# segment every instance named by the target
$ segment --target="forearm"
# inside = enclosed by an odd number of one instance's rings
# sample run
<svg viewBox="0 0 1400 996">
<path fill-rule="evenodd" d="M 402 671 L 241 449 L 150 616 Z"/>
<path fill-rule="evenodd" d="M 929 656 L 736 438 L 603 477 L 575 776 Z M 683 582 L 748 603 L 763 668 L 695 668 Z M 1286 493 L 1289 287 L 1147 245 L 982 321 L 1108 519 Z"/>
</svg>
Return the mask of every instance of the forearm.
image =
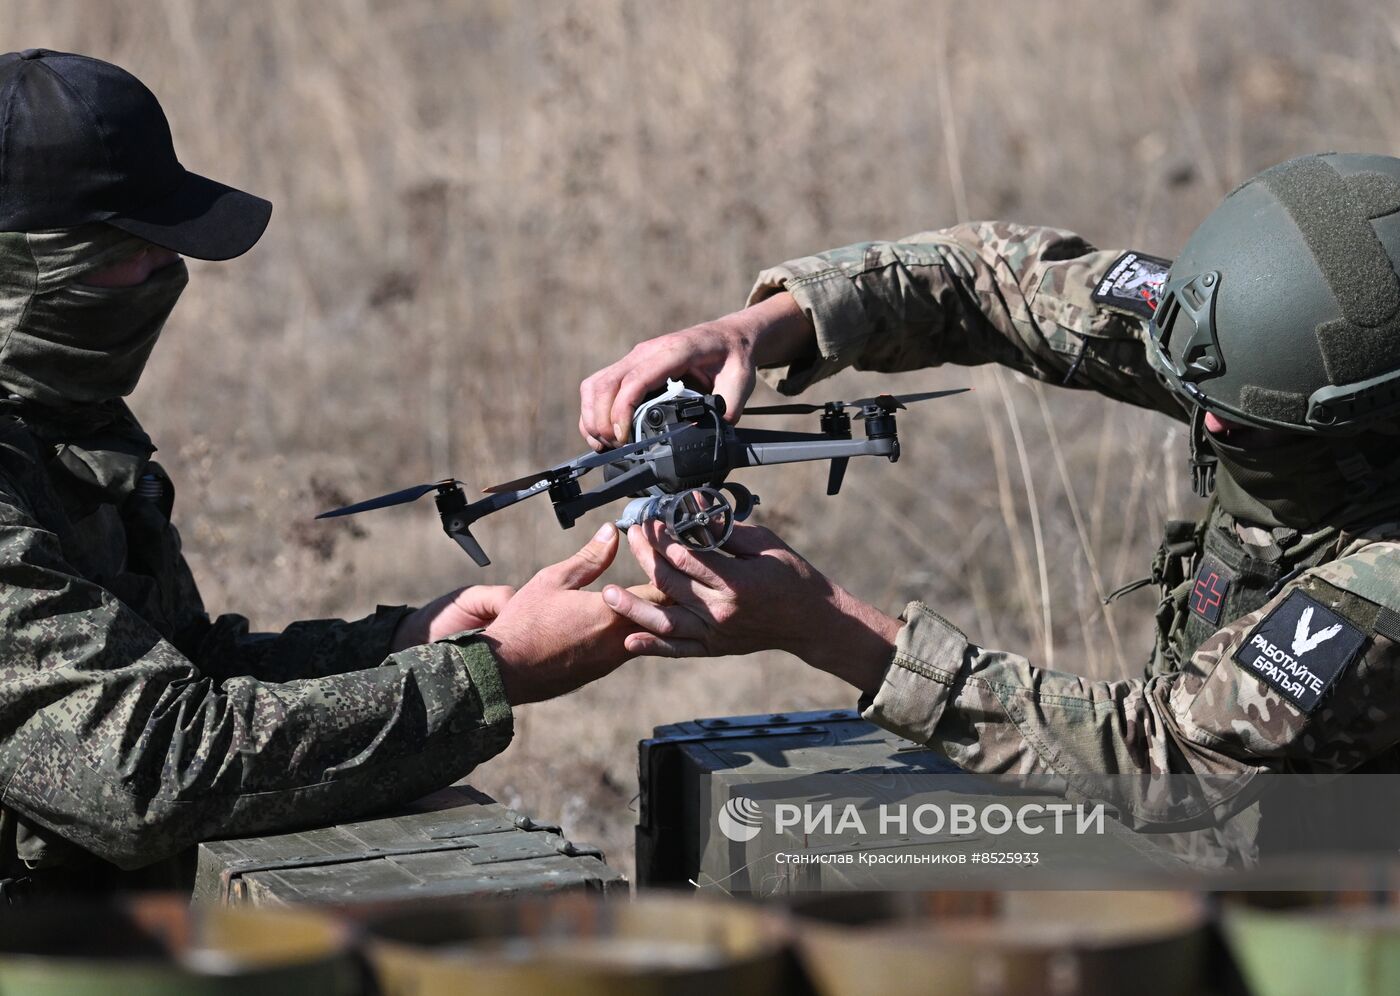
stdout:
<svg viewBox="0 0 1400 996">
<path fill-rule="evenodd" d="M 453 781 L 507 746 L 513 723 L 492 658 L 484 646 L 437 644 L 403 653 L 381 667 L 338 676 L 276 684 L 239 677 L 218 685 L 194 671 L 171 651 L 157 648 L 124 670 L 70 678 L 65 687 L 54 678 L 32 696 L 8 695 L 2 718 L 9 727 L 21 712 L 29 717 L 0 746 L 0 767 L 8 776 L 5 805 L 108 861 L 130 868 L 156 860 L 198 840 L 330 822 L 406 801 Z"/>
<path fill-rule="evenodd" d="M 131 867 L 160 858 L 201 838 L 312 824 L 400 802 L 454 780 L 509 743 L 512 719 L 495 660 L 480 642 L 430 644 L 348 673 L 275 682 L 244 675 L 214 677 L 204 671 L 111 593 L 77 575 L 63 560 L 57 540 L 15 508 L 0 507 L 0 554 L 0 632 L 5 633 L 5 672 L 0 683 L 0 805 L 113 863 Z M 338 659 L 327 633 L 356 634 L 356 624 L 306 624 L 290 638 L 222 640 L 224 650 L 248 640 L 255 645 L 236 658 L 257 665 L 260 647 L 281 646 L 283 651 L 263 660 L 300 675 Z M 394 612 L 366 626 L 387 644 Z M 295 661 L 287 651 L 294 646 L 308 654 Z"/>
<path fill-rule="evenodd" d="M 781 291 L 752 304 L 735 317 L 752 323 L 752 357 L 756 367 L 765 368 L 793 364 L 817 350 L 815 330 L 809 314 L 801 307 L 790 293 Z"/>
<path fill-rule="evenodd" d="M 902 623 L 852 595 L 834 584 L 828 596 L 810 612 L 809 621 L 788 650 L 809 664 L 843 679 L 861 692 L 872 694 L 879 687 L 891 657 Z"/>
<path fill-rule="evenodd" d="M 180 648 L 205 675 L 222 679 L 243 676 L 271 682 L 328 676 L 378 666 L 391 654 L 412 644 L 396 645 L 396 636 L 412 610 L 402 606 L 379 606 L 374 613 L 359 620 L 320 619 L 295 622 L 279 633 L 252 633 L 247 619 L 231 613 L 217 617 L 187 645 Z"/>
<path fill-rule="evenodd" d="M 869 717 L 916 741 L 935 746 L 966 768 L 979 771 L 1053 771 L 1062 760 L 1069 771 L 1127 771 L 1147 758 L 1145 744 L 1124 741 L 1121 751 L 1108 746 L 1109 753 L 1075 757 L 1056 750 L 1054 759 L 1040 756 L 1039 746 L 1046 741 L 1070 741 L 1056 726 L 1072 724 L 1082 729 L 1087 718 L 1121 717 L 1150 708 L 1141 682 L 1102 683 L 1036 668 L 1020 658 L 972 646 L 958 629 L 920 603 L 911 603 L 900 620 L 889 616 L 833 584 L 826 596 L 803 615 L 803 627 L 783 647 L 813 666 L 842 678 L 863 694 Z M 1017 700 L 1043 698 L 1055 707 L 1035 709 L 1046 728 L 1043 737 L 1018 720 Z M 1143 728 L 1143 723 L 1117 722 L 1122 729 Z"/>
<path fill-rule="evenodd" d="M 864 717 L 913 741 L 930 745 L 970 772 L 1054 779 L 1076 796 L 1110 802 L 1129 823 L 1142 827 L 1183 829 L 1243 808 L 1257 793 L 1256 775 L 1281 768 L 1281 758 L 1228 752 L 1216 739 L 1203 736 L 1182 711 L 1181 674 L 1151 680 L 1093 681 L 1074 674 L 1038 668 L 1019 656 L 972 645 L 957 628 L 920 603 L 909 604 L 889 664 L 874 694 L 862 699 Z"/>
<path fill-rule="evenodd" d="M 1158 387 L 1145 358 L 1142 320 L 1097 306 L 1091 294 L 1119 254 L 1098 251 L 1076 235 L 1060 230 L 999 223 L 979 223 L 915 235 L 898 241 L 860 243 L 787 262 L 760 273 L 749 302 L 766 302 L 772 295 L 788 293 L 812 326 L 814 350 L 764 363 L 767 379 L 785 393 L 796 393 L 847 366 L 887 373 L 945 364 L 972 365 L 997 362 L 1047 382 L 1097 390 L 1120 400 L 1176 413 L 1179 407 Z"/>
</svg>

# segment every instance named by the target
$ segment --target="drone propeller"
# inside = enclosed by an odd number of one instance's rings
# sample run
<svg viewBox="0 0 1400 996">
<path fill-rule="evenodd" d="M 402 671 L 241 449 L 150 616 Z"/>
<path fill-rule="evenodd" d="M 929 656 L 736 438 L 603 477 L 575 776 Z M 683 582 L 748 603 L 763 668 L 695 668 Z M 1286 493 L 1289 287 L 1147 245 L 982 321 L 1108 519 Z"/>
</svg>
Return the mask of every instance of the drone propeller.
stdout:
<svg viewBox="0 0 1400 996">
<path fill-rule="evenodd" d="M 585 454 L 569 462 L 504 483 L 484 489 L 484 493 L 489 494 L 525 490 L 543 481 L 559 478 L 575 478 L 594 468 L 616 462 L 630 455 L 666 441 L 684 430 L 692 427 L 693 423 L 686 423 L 666 433 L 641 440 L 618 448 Z"/>
<path fill-rule="evenodd" d="M 964 393 L 971 388 L 960 388 L 948 390 L 893 396 L 887 394 L 850 401 L 839 401 L 823 403 L 793 403 L 745 408 L 744 415 L 802 414 L 845 409 L 863 409 L 869 407 L 877 407 L 886 412 L 891 412 L 905 408 L 906 404 Z"/>
<path fill-rule="evenodd" d="M 446 479 L 436 482 L 412 487 L 318 514 L 315 518 L 320 519 L 349 515 L 371 510 L 395 506 L 412 502 L 435 490 L 446 491 L 463 483 L 454 479 Z"/>
</svg>

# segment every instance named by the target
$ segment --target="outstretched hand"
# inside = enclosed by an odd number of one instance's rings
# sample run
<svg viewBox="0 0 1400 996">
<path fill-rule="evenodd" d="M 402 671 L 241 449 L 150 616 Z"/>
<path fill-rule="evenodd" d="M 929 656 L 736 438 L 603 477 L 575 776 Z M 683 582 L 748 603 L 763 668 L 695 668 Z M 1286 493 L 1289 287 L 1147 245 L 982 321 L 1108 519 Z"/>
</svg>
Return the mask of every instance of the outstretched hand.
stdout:
<svg viewBox="0 0 1400 996">
<path fill-rule="evenodd" d="M 608 522 L 576 555 L 541 570 L 507 602 L 483 634 L 496 656 L 508 700 L 514 705 L 556 697 L 606 675 L 637 653 L 624 644 L 636 628 L 609 609 L 598 592 L 580 590 L 597 580 L 612 563 L 619 547 L 618 531 Z M 659 592 L 647 585 L 626 590 L 629 598 L 649 604 L 663 600 Z"/>
<path fill-rule="evenodd" d="M 395 652 L 485 626 L 483 635 L 496 656 L 508 700 L 514 705 L 557 697 L 609 673 L 637 653 L 625 647 L 625 638 L 637 629 L 608 608 L 599 593 L 580 590 L 597 580 L 614 561 L 619 545 L 618 531 L 608 522 L 577 554 L 541 570 L 518 591 L 510 586 L 471 586 L 451 591 L 404 618 L 397 629 L 391 650 Z M 651 605 L 665 600 L 650 584 L 626 589 L 628 597 Z"/>
<path fill-rule="evenodd" d="M 723 553 L 692 550 L 671 537 L 658 521 L 629 529 L 629 546 L 656 589 L 670 604 L 644 598 L 612 584 L 602 594 L 607 605 L 641 630 L 625 637 L 625 648 L 632 653 L 674 657 L 740 655 L 768 649 L 785 650 L 868 691 L 878 686 L 901 624 L 852 596 L 834 584 L 767 528 L 738 524 Z"/>
</svg>

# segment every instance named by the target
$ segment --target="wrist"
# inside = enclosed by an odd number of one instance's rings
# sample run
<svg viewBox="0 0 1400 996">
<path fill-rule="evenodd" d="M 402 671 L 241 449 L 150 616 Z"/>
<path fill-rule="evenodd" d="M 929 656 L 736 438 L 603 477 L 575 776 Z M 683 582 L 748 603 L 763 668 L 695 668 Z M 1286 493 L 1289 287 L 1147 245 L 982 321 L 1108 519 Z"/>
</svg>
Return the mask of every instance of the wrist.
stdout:
<svg viewBox="0 0 1400 996">
<path fill-rule="evenodd" d="M 879 687 L 894 650 L 896 637 L 904 624 L 835 585 L 814 617 L 819 623 L 805 628 L 802 638 L 790 651 L 811 665 L 839 677 L 863 692 L 875 692 Z"/>
<path fill-rule="evenodd" d="M 538 676 L 540 671 L 538 654 L 532 654 L 528 648 L 522 648 L 519 640 L 488 627 L 480 633 L 479 638 L 487 647 L 495 659 L 506 699 L 513 706 L 536 702 L 550 697 L 540 686 Z"/>
<path fill-rule="evenodd" d="M 752 322 L 748 340 L 752 361 L 756 367 L 773 367 L 791 363 L 804 354 L 815 341 L 815 330 L 809 318 L 789 292 L 781 291 L 739 312 Z"/>
</svg>

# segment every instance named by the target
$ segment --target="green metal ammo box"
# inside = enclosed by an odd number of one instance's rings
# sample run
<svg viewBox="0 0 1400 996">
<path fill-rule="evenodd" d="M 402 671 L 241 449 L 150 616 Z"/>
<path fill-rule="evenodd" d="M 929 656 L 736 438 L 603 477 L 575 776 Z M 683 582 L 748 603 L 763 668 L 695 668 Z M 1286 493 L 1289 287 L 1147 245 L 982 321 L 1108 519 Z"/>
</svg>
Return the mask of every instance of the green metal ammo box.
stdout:
<svg viewBox="0 0 1400 996">
<path fill-rule="evenodd" d="M 574 889 L 626 891 L 626 878 L 608 866 L 598 849 L 575 845 L 562 836 L 558 827 L 542 825 L 467 786 L 453 786 L 421 799 L 402 812 L 329 827 L 271 836 L 206 842 L 198 846 L 194 900 L 198 902 L 276 906 L 304 903 L 383 905 L 460 896 L 497 896 Z"/>
<path fill-rule="evenodd" d="M 806 826 L 779 827 L 773 815 L 780 804 L 792 809 L 832 802 L 900 801 L 919 798 L 946 804 L 1055 804 L 1068 809 L 1061 796 L 1009 787 L 1008 782 L 966 774 L 940 754 L 869 723 L 850 709 L 703 719 L 657 727 L 652 738 L 639 743 L 640 820 L 636 830 L 637 886 L 691 886 L 736 894 L 767 895 L 820 891 L 953 888 L 1081 888 L 1096 878 L 1100 888 L 1161 887 L 1177 883 L 1186 866 L 1169 851 L 1111 818 L 1103 819 L 1101 834 L 1058 838 L 1033 826 L 1035 835 L 933 834 L 878 830 L 850 834 L 808 833 Z M 980 861 L 986 854 L 1029 853 L 1034 849 L 1041 867 L 992 867 Z M 752 825 L 733 832 L 747 805 Z"/>
</svg>

